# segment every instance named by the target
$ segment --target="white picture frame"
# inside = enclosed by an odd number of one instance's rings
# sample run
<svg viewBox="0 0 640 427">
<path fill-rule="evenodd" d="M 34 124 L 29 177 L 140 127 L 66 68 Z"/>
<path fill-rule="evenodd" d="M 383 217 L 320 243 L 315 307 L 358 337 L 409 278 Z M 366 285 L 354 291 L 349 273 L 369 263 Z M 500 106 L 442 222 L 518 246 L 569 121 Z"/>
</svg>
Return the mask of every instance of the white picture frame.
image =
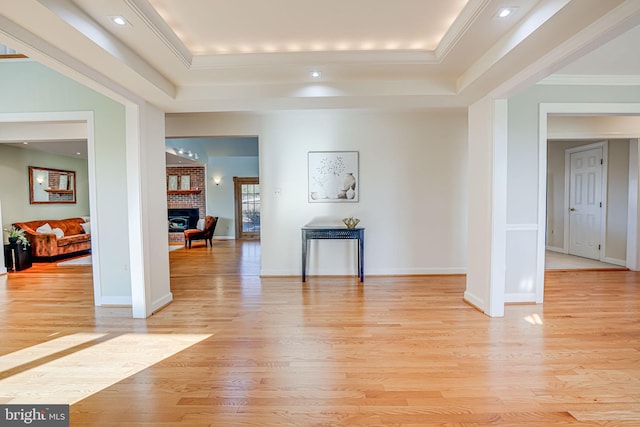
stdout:
<svg viewBox="0 0 640 427">
<path fill-rule="evenodd" d="M 168 178 L 168 187 L 167 187 L 169 191 L 176 191 L 178 188 L 178 176 L 176 175 L 169 175 Z"/>
<path fill-rule="evenodd" d="M 355 151 L 313 151 L 308 153 L 308 203 L 324 203 L 328 202 L 345 203 L 359 202 L 359 191 L 360 187 L 359 174 L 359 152 Z"/>
<path fill-rule="evenodd" d="M 183 190 L 189 190 L 191 189 L 190 180 L 190 175 L 182 175 L 180 179 L 180 189 Z"/>
<path fill-rule="evenodd" d="M 59 177 L 59 182 L 58 189 L 63 190 L 67 190 L 68 188 L 68 176 L 65 174 L 61 174 Z"/>
</svg>

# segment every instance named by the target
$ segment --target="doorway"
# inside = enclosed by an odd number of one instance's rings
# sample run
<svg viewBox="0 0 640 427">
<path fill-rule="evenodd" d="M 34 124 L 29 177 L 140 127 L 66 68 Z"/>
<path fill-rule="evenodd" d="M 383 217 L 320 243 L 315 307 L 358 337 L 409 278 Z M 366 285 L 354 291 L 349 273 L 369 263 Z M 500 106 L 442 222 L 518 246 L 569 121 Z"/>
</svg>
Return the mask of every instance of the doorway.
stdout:
<svg viewBox="0 0 640 427">
<path fill-rule="evenodd" d="M 545 103 L 539 104 L 538 142 L 539 166 L 538 177 L 538 221 L 536 225 L 537 236 L 535 285 L 536 301 L 542 302 L 544 297 L 545 259 L 545 249 L 549 249 L 555 226 L 545 214 L 545 207 L 549 213 L 550 203 L 549 187 L 556 179 L 550 175 L 548 167 L 552 158 L 548 152 L 553 144 L 548 144 L 555 136 L 549 132 L 549 120 L 556 117 L 590 120 L 600 120 L 603 124 L 599 132 L 589 131 L 590 134 L 599 139 L 615 136 L 616 140 L 629 138 L 627 179 L 628 191 L 622 198 L 626 200 L 627 208 L 625 213 L 627 220 L 620 235 L 624 238 L 626 255 L 619 265 L 636 271 L 639 265 L 638 248 L 639 239 L 638 214 L 638 166 L 637 157 L 639 153 L 638 148 L 637 132 L 622 129 L 618 123 L 614 133 L 605 126 L 612 116 L 619 123 L 621 118 L 628 119 L 634 125 L 640 117 L 640 103 Z M 583 132 L 565 132 L 562 132 L 562 138 L 570 137 L 570 133 L 575 133 L 578 138 L 589 137 Z"/>
<path fill-rule="evenodd" d="M 259 240 L 260 236 L 260 209 L 261 205 L 260 200 L 260 186 L 258 177 L 234 177 L 234 197 L 235 211 L 236 239 L 243 240 Z"/>
<path fill-rule="evenodd" d="M 547 148 L 545 180 L 546 215 L 544 251 L 583 257 L 618 266 L 626 266 L 628 235 L 628 219 L 632 217 L 629 211 L 631 207 L 629 200 L 630 178 L 634 172 L 629 168 L 630 152 L 630 139 L 624 138 L 607 140 L 578 138 L 574 139 L 550 139 L 544 144 Z M 587 165 L 590 160 L 583 157 L 592 153 L 591 166 Z M 596 210 L 595 218 L 589 218 L 590 211 Z M 579 166 L 581 170 L 578 177 L 575 169 Z M 574 165 L 573 172 L 571 170 L 572 157 Z"/>
<path fill-rule="evenodd" d="M 47 141 L 37 140 L 40 151 L 52 154 L 62 155 L 69 146 L 75 151 L 79 149 L 78 143 L 86 147 L 87 167 L 87 179 L 89 210 L 89 215 L 92 220 L 97 222 L 96 188 L 95 142 L 92 130 L 94 126 L 94 115 L 92 111 L 74 111 L 70 112 L 37 112 L 15 113 L 0 113 L 0 125 L 5 129 L 10 127 L 17 140 L 34 139 L 27 136 L 32 135 L 35 127 L 49 135 Z M 98 266 L 100 257 L 100 253 L 98 244 L 100 231 L 99 227 L 92 227 L 91 235 L 92 245 L 91 255 L 94 302 L 96 306 L 102 305 L 104 301 L 102 294 L 102 280 Z M 24 195 L 14 196 L 12 194 L 20 194 L 20 186 L 16 191 L 7 193 L 5 202 L 15 198 L 15 206 L 21 206 L 21 210 L 31 209 L 30 205 L 23 206 L 19 200 L 24 198 Z M 67 135 L 67 141 L 70 133 L 78 138 L 72 138 L 73 141 L 67 142 L 67 146 L 62 142 L 65 138 L 59 138 L 58 135 Z M 7 217 L 11 218 L 11 222 L 16 221 L 15 212 L 11 212 Z M 11 206 L 10 202 L 4 206 Z"/>
</svg>

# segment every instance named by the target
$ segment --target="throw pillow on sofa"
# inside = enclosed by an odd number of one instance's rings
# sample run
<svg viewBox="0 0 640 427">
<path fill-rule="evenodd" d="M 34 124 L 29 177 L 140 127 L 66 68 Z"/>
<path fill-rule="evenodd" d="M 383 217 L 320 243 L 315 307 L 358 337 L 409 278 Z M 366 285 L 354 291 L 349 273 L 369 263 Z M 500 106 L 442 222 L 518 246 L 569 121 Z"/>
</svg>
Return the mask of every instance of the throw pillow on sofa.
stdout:
<svg viewBox="0 0 640 427">
<path fill-rule="evenodd" d="M 64 233 L 62 229 L 58 228 L 53 228 L 52 231 L 53 234 L 55 234 L 57 239 L 64 237 Z"/>
<path fill-rule="evenodd" d="M 82 227 L 85 234 L 89 234 L 91 233 L 90 222 L 85 222 L 80 224 Z"/>
<path fill-rule="evenodd" d="M 45 223 L 45 224 L 37 228 L 36 231 L 37 233 L 48 234 L 54 234 L 52 229 L 49 223 Z"/>
</svg>

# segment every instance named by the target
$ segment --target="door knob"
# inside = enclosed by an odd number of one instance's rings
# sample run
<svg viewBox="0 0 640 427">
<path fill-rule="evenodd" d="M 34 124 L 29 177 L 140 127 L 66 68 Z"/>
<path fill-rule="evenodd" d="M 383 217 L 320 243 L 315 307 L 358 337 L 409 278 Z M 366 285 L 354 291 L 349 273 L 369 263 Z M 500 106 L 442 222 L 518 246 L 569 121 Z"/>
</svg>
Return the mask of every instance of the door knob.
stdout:
<svg viewBox="0 0 640 427">
<path fill-rule="evenodd" d="M 575 211 L 577 209 L 573 208 L 568 209 L 571 211 Z"/>
</svg>

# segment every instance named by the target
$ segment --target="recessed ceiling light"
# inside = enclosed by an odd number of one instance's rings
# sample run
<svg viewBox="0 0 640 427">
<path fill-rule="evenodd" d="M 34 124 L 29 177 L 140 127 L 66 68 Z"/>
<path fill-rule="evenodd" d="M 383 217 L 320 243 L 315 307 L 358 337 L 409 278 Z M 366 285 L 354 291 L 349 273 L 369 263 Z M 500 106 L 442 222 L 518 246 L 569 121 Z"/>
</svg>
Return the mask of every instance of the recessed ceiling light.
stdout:
<svg viewBox="0 0 640 427">
<path fill-rule="evenodd" d="M 497 15 L 495 15 L 499 18 L 505 18 L 511 15 L 515 12 L 516 8 L 512 7 L 506 7 L 499 9 Z"/>
<path fill-rule="evenodd" d="M 111 18 L 114 23 L 120 26 L 124 26 L 128 24 L 128 22 L 124 17 L 120 16 L 113 16 Z"/>
<path fill-rule="evenodd" d="M 30 142 L 24 141 L 23 140 L 23 145 L 28 145 L 29 143 Z"/>
<path fill-rule="evenodd" d="M 76 152 L 76 155 L 79 155 L 77 156 L 81 155 L 81 152 Z"/>
<path fill-rule="evenodd" d="M 321 72 L 319 71 L 312 71 L 310 74 L 312 78 L 317 78 L 321 77 Z"/>
</svg>

